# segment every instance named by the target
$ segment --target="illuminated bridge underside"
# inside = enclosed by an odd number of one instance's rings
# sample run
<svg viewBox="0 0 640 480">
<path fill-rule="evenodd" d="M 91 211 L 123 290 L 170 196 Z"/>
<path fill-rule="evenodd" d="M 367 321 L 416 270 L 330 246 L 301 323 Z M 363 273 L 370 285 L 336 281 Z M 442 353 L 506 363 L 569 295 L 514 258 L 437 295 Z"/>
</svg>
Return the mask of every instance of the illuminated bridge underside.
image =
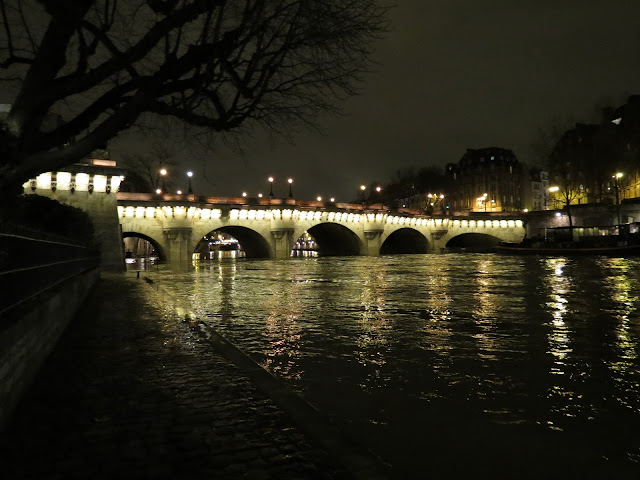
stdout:
<svg viewBox="0 0 640 480">
<path fill-rule="evenodd" d="M 288 258 L 297 239 L 306 231 L 317 240 L 320 255 L 376 255 L 390 253 L 413 253 L 440 252 L 446 247 L 448 242 L 458 236 L 471 233 L 490 236 L 502 241 L 521 241 L 525 233 L 522 221 L 517 219 L 503 220 L 488 219 L 484 220 L 433 218 L 375 212 L 356 213 L 342 210 L 306 210 L 291 208 L 239 208 L 202 204 L 177 204 L 173 202 L 159 206 L 157 202 L 151 207 L 151 202 L 128 202 L 119 200 L 118 213 L 122 231 L 148 238 L 161 248 L 171 262 L 189 261 L 200 240 L 213 231 L 222 230 L 237 238 L 249 257 Z"/>
</svg>

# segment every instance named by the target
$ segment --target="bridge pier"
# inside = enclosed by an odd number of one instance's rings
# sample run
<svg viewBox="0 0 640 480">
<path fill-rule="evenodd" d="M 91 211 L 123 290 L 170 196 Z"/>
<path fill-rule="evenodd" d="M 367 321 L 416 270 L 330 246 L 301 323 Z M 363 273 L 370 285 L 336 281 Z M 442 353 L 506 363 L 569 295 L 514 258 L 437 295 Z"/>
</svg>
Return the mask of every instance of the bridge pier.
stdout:
<svg viewBox="0 0 640 480">
<path fill-rule="evenodd" d="M 293 229 L 284 229 L 280 230 L 271 230 L 272 242 L 272 246 L 273 258 L 278 259 L 286 259 L 290 258 L 293 245 Z"/>
<path fill-rule="evenodd" d="M 360 254 L 367 256 L 379 256 L 382 244 L 382 240 L 383 228 L 370 227 L 364 231 L 364 246 L 363 250 Z"/>
<path fill-rule="evenodd" d="M 441 253 L 445 250 L 446 246 L 447 239 L 445 237 L 448 230 L 435 230 L 431 232 L 429 243 L 429 253 Z"/>
<path fill-rule="evenodd" d="M 192 228 L 186 228 L 164 228 L 163 233 L 165 238 L 166 252 L 168 260 L 171 264 L 177 264 L 191 261 L 192 253 L 191 244 Z"/>
</svg>

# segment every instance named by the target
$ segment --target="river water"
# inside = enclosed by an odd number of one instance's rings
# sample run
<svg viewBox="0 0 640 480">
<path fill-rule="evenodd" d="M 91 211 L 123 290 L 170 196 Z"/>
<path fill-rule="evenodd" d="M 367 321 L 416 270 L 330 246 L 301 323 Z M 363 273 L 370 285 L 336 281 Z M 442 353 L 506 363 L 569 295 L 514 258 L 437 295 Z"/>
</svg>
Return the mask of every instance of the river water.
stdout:
<svg viewBox="0 0 640 480">
<path fill-rule="evenodd" d="M 231 259 L 201 265 L 186 274 L 165 272 L 157 276 L 159 283 L 179 297 L 179 304 L 189 309 L 337 422 L 345 431 L 392 465 L 396 478 L 451 478 L 455 475 L 536 478 L 543 476 L 558 478 L 640 477 L 640 259 L 595 257 L 574 258 L 501 256 L 494 254 L 446 254 L 292 259 L 287 261 Z"/>
</svg>

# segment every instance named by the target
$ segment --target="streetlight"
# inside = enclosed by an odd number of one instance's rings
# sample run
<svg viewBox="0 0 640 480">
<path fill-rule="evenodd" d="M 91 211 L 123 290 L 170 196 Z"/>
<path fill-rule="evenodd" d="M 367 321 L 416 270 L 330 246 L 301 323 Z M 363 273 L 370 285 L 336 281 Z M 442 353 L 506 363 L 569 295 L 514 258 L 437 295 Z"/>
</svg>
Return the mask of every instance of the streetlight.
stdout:
<svg viewBox="0 0 640 480">
<path fill-rule="evenodd" d="M 293 180 L 292 178 L 288 178 L 287 183 L 288 181 L 289 187 L 289 198 L 293 198 L 292 190 L 292 186 Z"/>
<path fill-rule="evenodd" d="M 553 186 L 548 188 L 548 192 L 553 194 L 559 191 L 559 187 L 557 186 Z M 557 204 L 557 200 L 555 195 L 552 196 L 553 204 L 553 208 L 556 208 Z"/>
<path fill-rule="evenodd" d="M 273 188 L 273 183 L 274 179 L 271 175 L 269 178 L 268 176 L 268 180 L 270 184 L 270 192 L 269 197 L 272 198 L 274 197 Z"/>
<path fill-rule="evenodd" d="M 186 174 L 188 177 L 188 194 L 193 194 L 192 185 L 192 180 L 193 172 L 191 171 L 187 171 Z"/>
<path fill-rule="evenodd" d="M 319 202 L 322 201 L 322 197 L 321 196 L 317 196 L 316 200 Z"/>
<path fill-rule="evenodd" d="M 162 193 L 162 190 L 160 188 L 156 188 L 156 191 L 155 189 L 156 194 L 158 194 Z"/>
<path fill-rule="evenodd" d="M 364 206 L 365 204 L 365 194 L 366 186 L 361 184 L 360 189 L 362 193 L 362 202 Z"/>
<path fill-rule="evenodd" d="M 247 192 L 242 192 L 242 197 L 246 198 L 247 196 Z"/>
<path fill-rule="evenodd" d="M 262 198 L 263 196 L 263 194 L 262 193 L 258 193 L 258 198 Z"/>
<path fill-rule="evenodd" d="M 382 190 L 382 187 L 380 186 L 376 186 L 375 190 L 377 194 L 376 200 L 379 202 L 380 202 L 380 194 Z"/>
<path fill-rule="evenodd" d="M 484 211 L 486 212 L 486 205 L 487 193 L 484 193 L 483 196 L 477 198 L 477 202 L 484 207 Z"/>
<path fill-rule="evenodd" d="M 164 178 L 167 174 L 167 169 L 163 168 L 158 171 L 155 182 L 155 188 L 158 194 L 157 190 L 160 188 L 159 181 L 161 175 L 163 178 L 163 189 L 166 190 L 166 186 L 164 184 Z"/>
<path fill-rule="evenodd" d="M 334 203 L 335 202 L 335 198 L 333 197 L 331 197 L 330 200 L 331 203 Z"/>
<path fill-rule="evenodd" d="M 619 188 L 619 184 L 618 180 L 624 176 L 623 173 L 618 172 L 613 176 L 612 177 L 614 180 L 615 188 L 616 202 L 617 218 L 618 236 L 620 233 L 620 226 L 621 222 L 620 209 Z"/>
<path fill-rule="evenodd" d="M 178 189 L 176 193 L 180 195 L 182 194 L 182 191 Z"/>
<path fill-rule="evenodd" d="M 162 190 L 166 192 L 167 191 L 166 184 L 166 180 L 167 170 L 163 168 L 163 169 L 160 170 L 160 174 L 162 177 Z"/>
</svg>

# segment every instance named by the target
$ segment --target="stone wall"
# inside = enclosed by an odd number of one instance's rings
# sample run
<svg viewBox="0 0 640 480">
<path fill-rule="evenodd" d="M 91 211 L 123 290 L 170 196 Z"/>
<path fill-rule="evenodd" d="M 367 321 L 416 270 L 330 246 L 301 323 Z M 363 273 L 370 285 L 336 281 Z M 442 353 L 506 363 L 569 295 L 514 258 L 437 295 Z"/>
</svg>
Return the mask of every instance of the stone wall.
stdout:
<svg viewBox="0 0 640 480">
<path fill-rule="evenodd" d="M 0 319 L 0 431 L 2 429 L 20 399 L 30 385 L 35 375 L 45 361 L 70 321 L 98 279 L 98 268 L 93 268 L 63 282 L 55 287 L 42 293 L 20 309 Z"/>
</svg>

